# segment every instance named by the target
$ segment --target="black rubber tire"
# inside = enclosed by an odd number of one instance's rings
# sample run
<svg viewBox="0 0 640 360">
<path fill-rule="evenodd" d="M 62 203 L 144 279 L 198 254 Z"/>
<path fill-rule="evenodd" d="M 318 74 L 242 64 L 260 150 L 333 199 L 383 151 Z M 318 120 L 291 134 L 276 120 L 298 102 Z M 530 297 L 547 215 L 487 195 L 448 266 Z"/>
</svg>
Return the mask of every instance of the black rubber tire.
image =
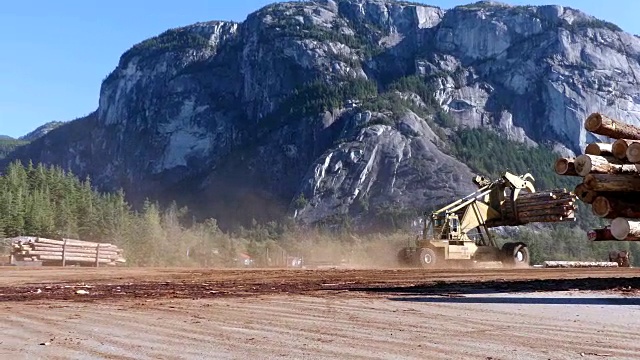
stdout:
<svg viewBox="0 0 640 360">
<path fill-rule="evenodd" d="M 418 265 L 424 268 L 431 268 L 435 267 L 438 261 L 438 257 L 436 252 L 430 248 L 421 248 L 419 252 L 416 253 L 417 257 L 416 262 L 417 260 Z"/>
<path fill-rule="evenodd" d="M 521 243 L 508 243 L 503 246 L 502 250 L 505 257 L 504 262 L 510 266 L 519 267 L 530 267 L 530 256 L 528 248 L 525 244 Z"/>
</svg>

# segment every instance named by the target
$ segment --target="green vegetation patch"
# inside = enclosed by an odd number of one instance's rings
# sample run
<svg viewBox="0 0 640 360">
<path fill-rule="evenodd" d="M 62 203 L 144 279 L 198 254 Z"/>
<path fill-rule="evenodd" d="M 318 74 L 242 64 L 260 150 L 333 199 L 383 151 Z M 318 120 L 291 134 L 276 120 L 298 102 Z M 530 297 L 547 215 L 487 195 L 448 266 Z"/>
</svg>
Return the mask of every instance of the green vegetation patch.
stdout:
<svg viewBox="0 0 640 360">
<path fill-rule="evenodd" d="M 169 29 L 158 36 L 146 40 L 140 43 L 135 45 L 121 56 L 120 65 L 121 66 L 127 63 L 133 58 L 137 56 L 155 56 L 160 53 L 184 50 L 187 49 L 201 49 L 211 46 L 208 38 L 187 28 Z"/>
<path fill-rule="evenodd" d="M 5 138 L 4 139 L 0 139 L 0 159 L 4 159 L 5 158 L 18 147 L 30 143 L 27 141 L 19 140 L 15 139 Z"/>
</svg>

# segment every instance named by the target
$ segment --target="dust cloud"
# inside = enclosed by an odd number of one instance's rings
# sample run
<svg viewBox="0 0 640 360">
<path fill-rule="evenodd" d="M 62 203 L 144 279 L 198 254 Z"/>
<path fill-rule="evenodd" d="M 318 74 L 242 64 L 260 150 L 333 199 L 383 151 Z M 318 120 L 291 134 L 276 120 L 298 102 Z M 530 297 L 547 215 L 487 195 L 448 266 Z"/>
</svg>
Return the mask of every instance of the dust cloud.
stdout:
<svg viewBox="0 0 640 360">
<path fill-rule="evenodd" d="M 349 235 L 343 238 L 328 238 L 320 239 L 307 243 L 301 251 L 304 255 L 304 264 L 309 267 L 338 266 L 353 268 L 394 268 L 402 265 L 398 262 L 397 255 L 400 249 L 407 244 L 409 237 L 401 234 L 396 235 L 381 235 L 361 236 Z"/>
</svg>

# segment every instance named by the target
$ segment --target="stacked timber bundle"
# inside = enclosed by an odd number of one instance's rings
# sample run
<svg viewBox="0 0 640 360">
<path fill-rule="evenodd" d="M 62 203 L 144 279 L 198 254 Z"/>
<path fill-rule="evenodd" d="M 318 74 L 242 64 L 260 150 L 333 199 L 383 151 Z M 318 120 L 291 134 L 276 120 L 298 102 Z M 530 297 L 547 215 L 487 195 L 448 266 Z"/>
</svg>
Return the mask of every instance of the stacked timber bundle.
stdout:
<svg viewBox="0 0 640 360">
<path fill-rule="evenodd" d="M 546 261 L 543 263 L 543 267 L 548 268 L 580 268 L 603 267 L 619 267 L 619 264 L 616 262 L 598 262 L 592 261 L 594 262 L 584 261 Z"/>
<path fill-rule="evenodd" d="M 16 261 L 33 262 L 40 261 L 44 265 L 87 265 L 100 266 L 104 265 L 111 266 L 126 262 L 122 255 L 122 250 L 114 245 L 106 243 L 99 243 L 70 239 L 56 240 L 37 237 L 21 237 L 12 239 L 12 249 L 11 256 Z"/>
<path fill-rule="evenodd" d="M 640 240 L 640 128 L 608 117 L 599 113 L 592 113 L 585 121 L 584 126 L 586 130 L 594 134 L 608 137 L 614 142 L 610 143 L 597 142 L 589 144 L 585 149 L 585 153 L 574 158 L 561 158 L 557 160 L 554 167 L 558 175 L 582 177 L 582 182 L 577 185 L 574 192 L 580 200 L 587 204 L 591 205 L 592 212 L 598 217 L 612 220 L 610 226 L 603 229 L 595 229 L 589 233 L 589 238 L 593 241 L 609 241 L 613 240 L 636 241 Z"/>
<path fill-rule="evenodd" d="M 511 226 L 520 225 L 537 222 L 552 222 L 575 221 L 575 216 L 576 204 L 575 206 L 576 195 L 564 189 L 548 191 L 533 193 L 520 193 L 516 199 L 515 204 L 508 200 L 503 202 L 501 206 L 502 219 L 492 221 L 487 224 L 490 227 L 503 226 Z"/>
</svg>

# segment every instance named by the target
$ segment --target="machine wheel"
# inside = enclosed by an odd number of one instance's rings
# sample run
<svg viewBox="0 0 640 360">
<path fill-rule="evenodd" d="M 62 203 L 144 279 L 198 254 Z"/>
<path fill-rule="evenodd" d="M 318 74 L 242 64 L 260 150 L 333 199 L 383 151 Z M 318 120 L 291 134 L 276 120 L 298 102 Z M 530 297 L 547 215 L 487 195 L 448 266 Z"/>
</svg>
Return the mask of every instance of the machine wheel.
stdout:
<svg viewBox="0 0 640 360">
<path fill-rule="evenodd" d="M 502 249 L 505 257 L 504 262 L 509 265 L 517 267 L 528 267 L 530 264 L 530 258 L 528 249 L 526 245 L 522 243 L 505 243 Z"/>
<path fill-rule="evenodd" d="M 435 251 L 433 249 L 429 248 L 421 248 L 419 252 L 417 254 L 417 260 L 418 264 L 424 268 L 430 268 L 435 267 L 436 264 L 438 259 L 437 260 L 437 255 Z"/>
</svg>

